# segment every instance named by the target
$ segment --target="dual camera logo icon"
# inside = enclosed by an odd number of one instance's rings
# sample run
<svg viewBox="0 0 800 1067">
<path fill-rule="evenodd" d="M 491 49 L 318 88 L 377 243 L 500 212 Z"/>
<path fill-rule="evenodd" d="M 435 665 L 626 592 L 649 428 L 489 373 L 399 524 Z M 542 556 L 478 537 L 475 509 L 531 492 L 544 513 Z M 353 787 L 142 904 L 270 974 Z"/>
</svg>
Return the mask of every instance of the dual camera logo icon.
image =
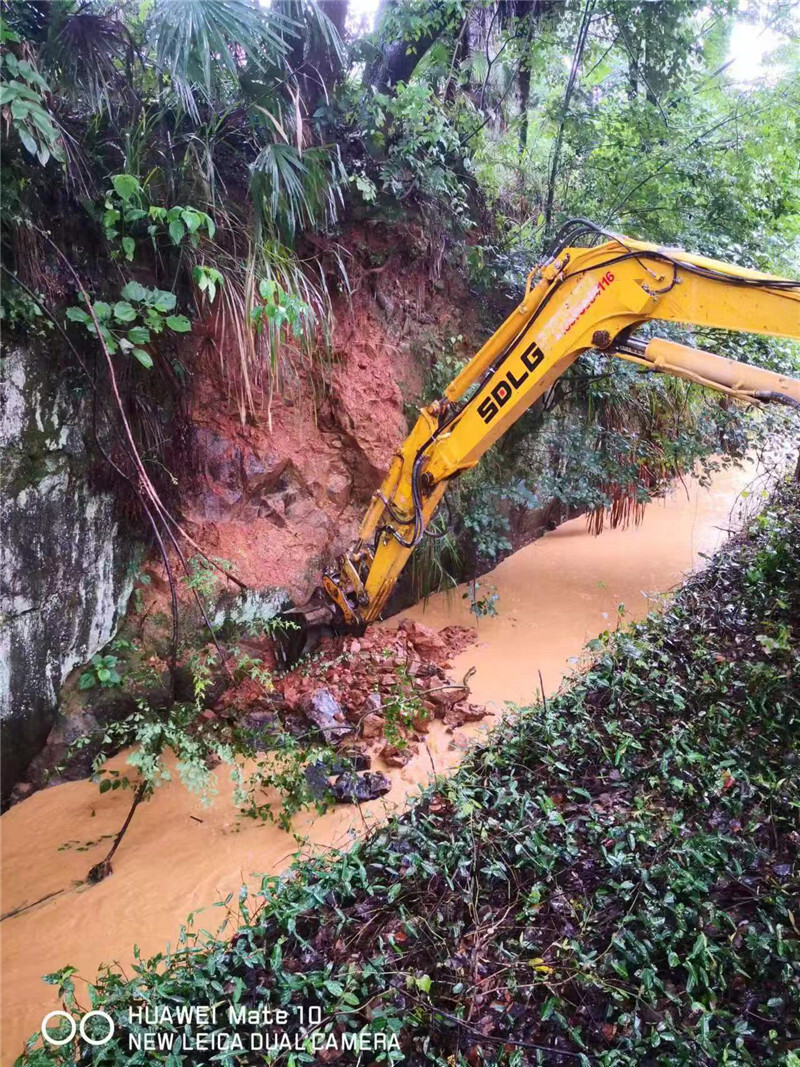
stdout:
<svg viewBox="0 0 800 1067">
<path fill-rule="evenodd" d="M 52 1046 L 62 1046 L 71 1042 L 78 1032 L 83 1041 L 92 1046 L 101 1046 L 110 1041 L 115 1031 L 115 1023 L 111 1016 L 106 1012 L 99 1010 L 92 1010 L 81 1017 L 79 1022 L 68 1013 L 62 1010 L 55 1010 L 47 1014 L 42 1020 L 41 1031 L 44 1041 Z M 50 1022 L 57 1019 L 66 1020 L 70 1025 L 71 1029 L 68 1037 L 54 1038 L 49 1032 Z M 99 1038 L 91 1036 L 87 1033 L 87 1023 L 94 1018 L 102 1020 L 107 1027 L 107 1033 Z"/>
</svg>

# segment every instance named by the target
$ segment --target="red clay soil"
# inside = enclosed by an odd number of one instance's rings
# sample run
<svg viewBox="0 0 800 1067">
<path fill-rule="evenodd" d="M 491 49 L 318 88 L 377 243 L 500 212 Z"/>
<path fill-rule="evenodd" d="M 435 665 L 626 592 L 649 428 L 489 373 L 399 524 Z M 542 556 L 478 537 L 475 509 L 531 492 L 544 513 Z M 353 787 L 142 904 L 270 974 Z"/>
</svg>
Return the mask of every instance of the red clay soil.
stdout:
<svg viewBox="0 0 800 1067">
<path fill-rule="evenodd" d="M 404 618 L 396 629 L 375 628 L 360 637 L 325 638 L 312 655 L 290 671 L 276 676 L 271 694 L 249 677 L 226 688 L 210 716 L 242 720 L 261 713 L 274 715 L 277 709 L 308 719 L 311 706 L 322 696 L 332 710 L 331 725 L 341 741 L 359 741 L 391 765 L 402 766 L 411 759 L 434 718 L 442 719 L 450 732 L 468 721 L 483 719 L 486 709 L 470 703 L 468 686 L 448 677 L 451 658 L 477 639 L 473 629 L 455 626 L 438 631 Z M 246 648 L 267 661 L 263 648 Z"/>
<path fill-rule="evenodd" d="M 455 277 L 446 291 L 436 271 L 441 269 L 440 254 L 426 234 L 405 230 L 400 238 L 385 231 L 352 229 L 345 240 L 353 252 L 347 262 L 352 292 L 349 299 L 336 298 L 331 361 L 313 368 L 286 365 L 270 404 L 257 389 L 258 413 L 243 423 L 239 404 L 220 368 L 235 366 L 238 355 L 221 350 L 221 338 L 192 336 L 195 350 L 191 415 L 196 477 L 181 479 L 181 514 L 187 529 L 208 555 L 230 561 L 236 574 L 251 588 L 282 587 L 297 602 L 303 602 L 319 582 L 321 570 L 352 541 L 368 499 L 388 469 L 392 456 L 409 432 L 403 406 L 418 397 L 434 356 L 448 337 L 466 332 L 465 319 L 475 322 L 467 307 L 465 282 Z M 163 584 L 160 564 L 152 563 L 153 593 Z"/>
</svg>

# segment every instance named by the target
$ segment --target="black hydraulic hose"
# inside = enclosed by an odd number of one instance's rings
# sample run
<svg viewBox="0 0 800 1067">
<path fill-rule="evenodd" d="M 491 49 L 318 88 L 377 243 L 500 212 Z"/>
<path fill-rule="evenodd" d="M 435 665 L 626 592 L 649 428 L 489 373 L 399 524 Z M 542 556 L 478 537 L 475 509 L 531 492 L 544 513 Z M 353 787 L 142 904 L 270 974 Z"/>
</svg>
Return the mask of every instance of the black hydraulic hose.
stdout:
<svg viewBox="0 0 800 1067">
<path fill-rule="evenodd" d="M 800 410 L 800 401 L 786 394 L 775 391 L 760 391 L 753 393 L 754 398 L 762 401 L 771 402 L 776 402 Z"/>
</svg>

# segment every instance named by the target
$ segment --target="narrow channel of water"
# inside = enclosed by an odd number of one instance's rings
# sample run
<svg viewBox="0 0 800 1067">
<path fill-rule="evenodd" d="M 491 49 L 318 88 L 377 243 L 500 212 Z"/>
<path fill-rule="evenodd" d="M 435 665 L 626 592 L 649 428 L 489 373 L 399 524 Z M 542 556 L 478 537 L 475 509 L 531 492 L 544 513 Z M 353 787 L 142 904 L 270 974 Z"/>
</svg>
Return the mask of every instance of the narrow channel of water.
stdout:
<svg viewBox="0 0 800 1067">
<path fill-rule="evenodd" d="M 86 979 L 92 979 L 103 962 L 130 966 L 134 944 L 147 956 L 177 943 L 181 925 L 190 912 L 205 908 L 196 918 L 197 927 L 215 931 L 224 917 L 222 909 L 207 907 L 244 885 L 258 886 L 258 873 L 277 873 L 287 866 L 296 847 L 292 837 L 273 826 L 239 818 L 230 800 L 230 785 L 221 779 L 217 801 L 207 809 L 176 782 L 163 787 L 140 809 L 114 861 L 114 875 L 92 888 L 80 884 L 120 827 L 132 797 L 123 791 L 101 795 L 90 781 L 68 783 L 37 793 L 2 816 L 2 913 L 49 898 L 2 923 L 2 1065 L 11 1064 L 46 1012 L 58 1006 L 54 991 L 40 977 L 69 963 Z M 716 474 L 709 490 L 691 480 L 648 508 L 641 526 L 589 536 L 584 519 L 573 520 L 510 557 L 482 579 L 479 594 L 496 591 L 499 615 L 479 620 L 479 642 L 455 659 L 453 673 L 458 679 L 473 666 L 473 698 L 499 711 L 505 701 L 523 703 L 537 694 L 540 674 L 549 694 L 573 668 L 586 641 L 617 624 L 617 606 L 625 605 L 625 622 L 642 618 L 662 595 L 719 546 L 766 483 L 752 465 Z M 456 766 L 471 736 L 486 724 L 449 733 L 436 721 L 426 747 L 405 769 L 390 771 L 394 786 L 388 797 L 356 809 L 341 807 L 321 817 L 307 815 L 296 819 L 295 830 L 309 837 L 310 847 L 341 846 L 378 821 L 437 772 Z M 405 613 L 429 625 L 475 624 L 460 590 L 435 597 Z"/>
</svg>

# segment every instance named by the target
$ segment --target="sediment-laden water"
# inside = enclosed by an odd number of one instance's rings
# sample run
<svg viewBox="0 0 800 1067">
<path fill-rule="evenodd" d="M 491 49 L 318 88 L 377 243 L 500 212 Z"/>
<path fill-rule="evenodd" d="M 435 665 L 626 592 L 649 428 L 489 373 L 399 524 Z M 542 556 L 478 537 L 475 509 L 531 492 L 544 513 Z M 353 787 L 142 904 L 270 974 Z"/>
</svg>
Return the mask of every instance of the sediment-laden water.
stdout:
<svg viewBox="0 0 800 1067">
<path fill-rule="evenodd" d="M 274 826 L 239 817 L 231 802 L 231 788 L 221 775 L 219 797 L 208 809 L 176 782 L 163 787 L 139 811 L 114 861 L 114 875 L 94 887 L 80 884 L 121 826 L 132 796 L 123 790 L 102 795 L 90 781 L 65 784 L 37 793 L 2 816 L 2 909 L 4 913 L 42 901 L 2 923 L 3 1021 L 2 1064 L 11 1064 L 46 1012 L 58 1006 L 54 988 L 41 982 L 42 975 L 70 963 L 91 980 L 102 963 L 130 964 L 136 944 L 145 956 L 176 944 L 188 913 L 202 908 L 195 925 L 214 931 L 226 916 L 222 909 L 209 906 L 245 885 L 257 888 L 260 874 L 276 874 L 288 865 L 297 847 L 292 837 Z M 709 490 L 691 480 L 648 508 L 641 526 L 589 536 L 584 519 L 575 519 L 518 552 L 481 579 L 480 595 L 496 591 L 498 615 L 479 620 L 479 641 L 455 659 L 452 673 L 459 679 L 472 667 L 472 698 L 500 712 L 505 701 L 523 703 L 536 696 L 541 684 L 551 694 L 576 664 L 586 641 L 618 623 L 618 605 L 624 605 L 623 623 L 642 618 L 662 595 L 720 545 L 765 484 L 753 465 L 716 474 Z M 310 847 L 341 846 L 383 817 L 436 772 L 456 766 L 471 736 L 487 726 L 466 727 L 451 734 L 436 720 L 421 751 L 406 768 L 389 770 L 394 785 L 389 796 L 358 809 L 339 808 L 320 817 L 306 814 L 296 819 L 294 829 L 309 836 Z M 475 624 L 461 588 L 405 613 L 430 625 Z M 123 753 L 113 763 L 124 764 Z"/>
</svg>

